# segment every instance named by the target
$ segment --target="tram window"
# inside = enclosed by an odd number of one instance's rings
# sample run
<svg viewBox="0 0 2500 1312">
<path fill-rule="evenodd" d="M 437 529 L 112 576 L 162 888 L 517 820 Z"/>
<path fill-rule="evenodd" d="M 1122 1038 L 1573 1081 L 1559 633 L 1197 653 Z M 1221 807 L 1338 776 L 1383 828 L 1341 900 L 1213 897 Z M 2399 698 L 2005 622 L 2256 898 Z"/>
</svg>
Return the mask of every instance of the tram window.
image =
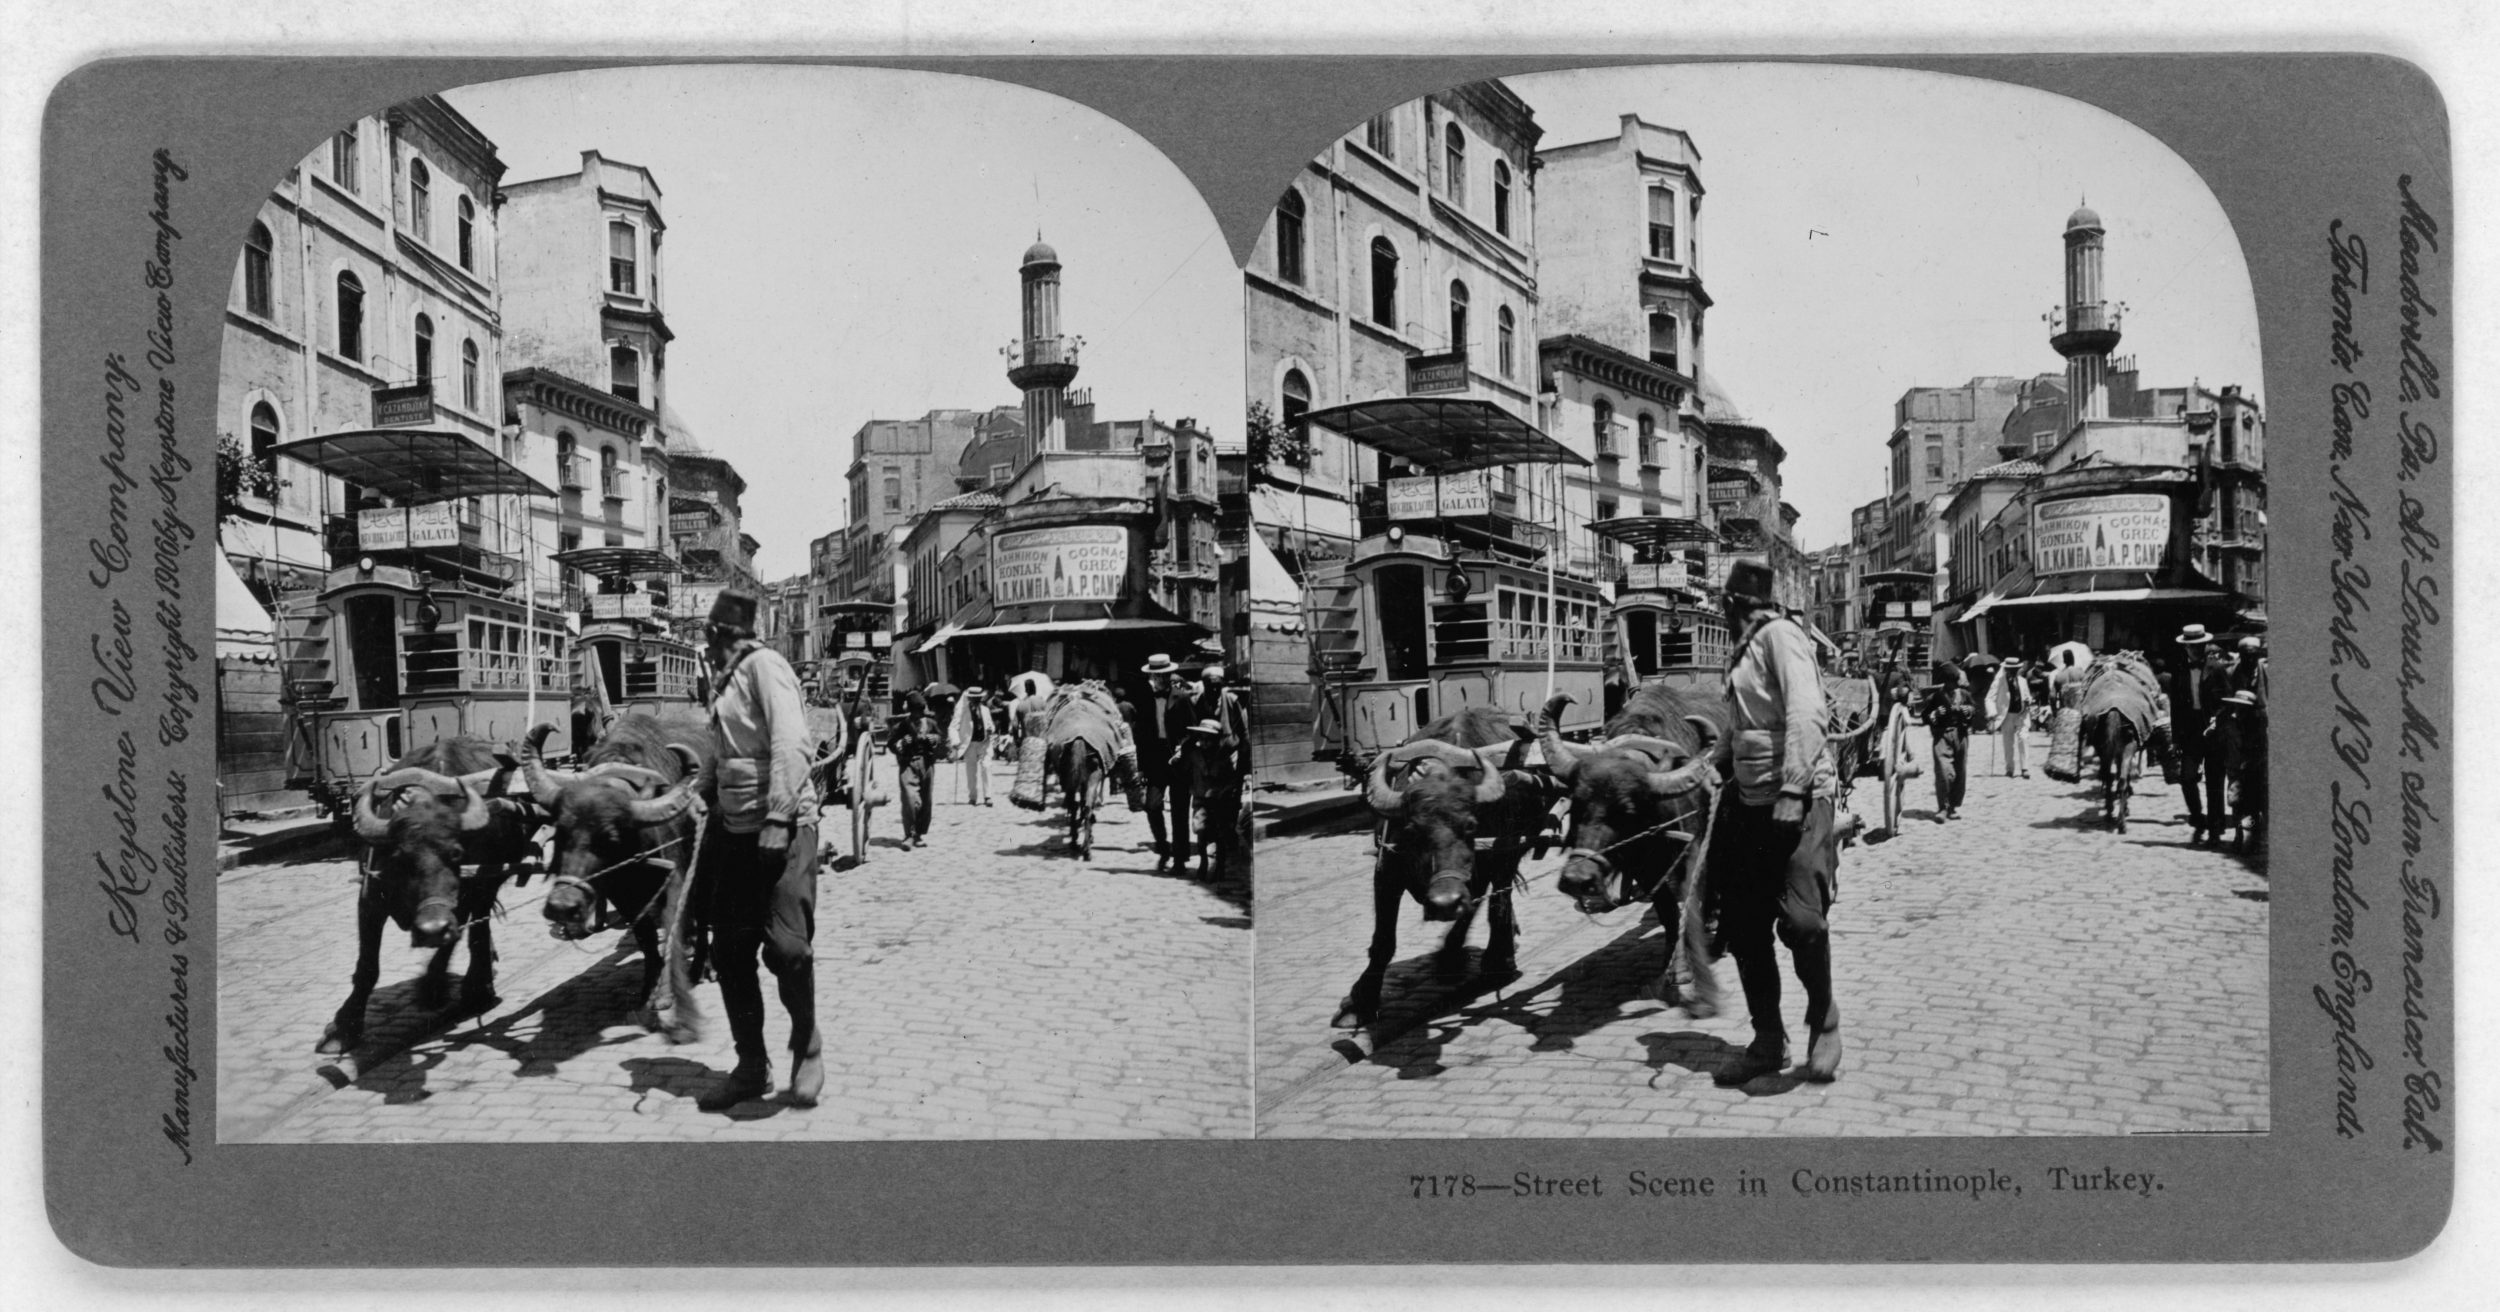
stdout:
<svg viewBox="0 0 2500 1312">
<path fill-rule="evenodd" d="M 1375 575 L 1384 677 L 1393 680 L 1421 679 L 1426 676 L 1424 576 L 1420 566 L 1402 565 L 1381 567 Z"/>
</svg>

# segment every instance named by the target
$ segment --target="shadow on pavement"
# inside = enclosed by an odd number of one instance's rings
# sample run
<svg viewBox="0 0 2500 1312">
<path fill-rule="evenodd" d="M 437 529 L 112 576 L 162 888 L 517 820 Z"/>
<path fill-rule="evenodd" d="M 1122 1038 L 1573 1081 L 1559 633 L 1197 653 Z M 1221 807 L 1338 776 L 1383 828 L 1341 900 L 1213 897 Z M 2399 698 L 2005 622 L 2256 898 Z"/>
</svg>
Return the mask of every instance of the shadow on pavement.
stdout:
<svg viewBox="0 0 2500 1312">
<path fill-rule="evenodd" d="M 678 1057 L 636 1057 L 619 1064 L 629 1075 L 629 1088 L 637 1097 L 635 1112 L 641 1114 L 641 1096 L 654 1093 L 694 1102 L 709 1094 L 727 1078 L 728 1073 L 690 1059 Z M 709 1113 L 737 1123 L 770 1119 L 789 1109 L 783 1094 L 778 1093 L 744 1102 L 723 1111 Z M 777 1078 L 785 1074 L 776 1070 Z"/>
<path fill-rule="evenodd" d="M 1715 1079 L 1743 1056 L 1744 1049 L 1721 1038 L 1693 1030 L 1673 1033 L 1654 1032 L 1639 1036 L 1639 1040 L 1649 1051 L 1646 1063 L 1661 1076 L 1670 1065 Z M 1790 1093 L 1805 1081 L 1787 1070 L 1758 1077 L 1736 1087 L 1748 1097 L 1768 1097 Z M 1650 1087 L 1656 1087 L 1655 1076 Z"/>
<path fill-rule="evenodd" d="M 519 1077 L 552 1076 L 563 1062 L 610 1041 L 600 1037 L 603 1028 L 630 1020 L 639 1001 L 633 994 L 642 974 L 638 953 L 628 941 L 588 968 L 517 1009 L 471 1031 L 445 1033 L 443 1047 L 423 1052 L 413 1050 L 435 1034 L 478 1012 L 455 1003 L 451 1007 L 389 1026 L 357 1051 L 356 1078 L 343 1082 L 333 1066 L 324 1071 L 334 1085 L 383 1094 L 387 1104 L 414 1102 L 431 1096 L 425 1087 L 425 1075 L 454 1054 L 475 1047 L 489 1047 L 515 1058 Z M 393 1006 L 403 998 L 412 1003 L 421 981 L 410 980 L 374 994 L 374 1006 Z M 544 1013 L 549 1021 L 526 1040 L 512 1033 L 521 1020 Z"/>
<path fill-rule="evenodd" d="M 398 1061 L 408 1050 L 430 1036 L 480 1012 L 484 1007 L 461 1002 L 459 974 L 449 976 L 450 1001 L 428 1006 L 422 999 L 424 984 L 421 974 L 375 988 L 366 1006 L 367 1026 L 363 1041 L 348 1053 L 320 1057 L 314 1070 L 335 1089 L 354 1087 L 385 1094 L 389 1103 L 416 1101 L 423 1097 L 420 1069 L 415 1093 L 403 1093 L 396 1082 L 410 1072 Z M 318 1030 L 307 1035 L 307 1046 L 319 1039 Z M 385 1072 L 395 1072 L 391 1079 L 382 1078 Z"/>
</svg>

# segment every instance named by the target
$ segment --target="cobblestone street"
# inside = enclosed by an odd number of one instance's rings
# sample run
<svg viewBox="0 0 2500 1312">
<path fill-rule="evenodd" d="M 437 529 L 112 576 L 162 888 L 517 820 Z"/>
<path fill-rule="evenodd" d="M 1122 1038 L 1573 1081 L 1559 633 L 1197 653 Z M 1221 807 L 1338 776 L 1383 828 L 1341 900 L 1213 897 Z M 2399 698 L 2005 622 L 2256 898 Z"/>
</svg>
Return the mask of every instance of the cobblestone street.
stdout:
<svg viewBox="0 0 2500 1312">
<path fill-rule="evenodd" d="M 1208 881 L 1154 873 L 1144 820 L 1115 800 L 1102 816 L 1092 862 L 1064 856 L 1064 827 L 1006 804 L 1007 768 L 993 768 L 994 808 L 963 807 L 955 771 L 942 769 L 933 834 L 925 850 L 901 851 L 895 810 L 877 811 L 877 841 L 867 865 L 820 873 L 815 943 L 827 1081 L 820 1106 L 798 1110 L 775 1097 L 714 1115 L 695 1106 L 734 1063 L 715 985 L 697 989 L 709 1023 L 702 1042 L 675 1047 L 636 1024 L 641 963 L 629 939 L 612 932 L 575 945 L 551 939 L 541 921 L 544 880 L 504 892 L 497 1007 L 466 1019 L 419 1012 L 413 994 L 422 960 L 401 931 L 385 931 L 382 974 L 358 1062 L 325 1075 L 313 1047 L 346 991 L 354 958 L 354 862 L 332 849 L 317 859 L 239 866 L 220 877 L 218 1130 L 221 1142 L 1086 1138 L 1243 1136 L 1249 1133 L 1250 928 L 1246 871 Z M 776 1088 L 787 1078 L 786 1019 L 769 1005 Z M 825 813 L 829 839 L 845 816 Z"/>
<path fill-rule="evenodd" d="M 1963 819 L 1938 823 L 1930 779 L 1910 780 L 1901 835 L 1844 849 L 1831 925 L 1846 1057 L 1837 1083 L 1816 1086 L 1786 1074 L 1723 1090 L 1711 1078 L 1752 1037 L 1732 960 L 1718 963 L 1724 1011 L 1704 1021 L 1661 1006 L 1652 993 L 1666 944 L 1644 907 L 1586 919 L 1552 888 L 1559 853 L 1527 867 L 1533 886 L 1521 893 L 1520 977 L 1492 989 L 1470 979 L 1436 981 L 1430 961 L 1441 934 L 1406 903 L 1382 1021 L 1370 1032 L 1333 1032 L 1330 1017 L 1363 965 L 1370 928 L 1368 831 L 1269 841 L 1260 848 L 1259 1129 L 1260 1136 L 1990 1135 L 2260 1132 L 2268 1128 L 2267 881 L 2253 861 L 2190 844 L 2179 793 L 2151 773 L 2140 784 L 2128 834 L 2100 827 L 2091 790 L 2040 775 L 2045 738 L 2033 736 L 2030 780 L 2002 778 L 1988 742 L 1974 739 Z M 1804 1059 L 1803 998 L 1780 951 L 1793 1061 Z M 1852 799 L 1862 815 L 1881 812 L 1874 779 Z"/>
</svg>

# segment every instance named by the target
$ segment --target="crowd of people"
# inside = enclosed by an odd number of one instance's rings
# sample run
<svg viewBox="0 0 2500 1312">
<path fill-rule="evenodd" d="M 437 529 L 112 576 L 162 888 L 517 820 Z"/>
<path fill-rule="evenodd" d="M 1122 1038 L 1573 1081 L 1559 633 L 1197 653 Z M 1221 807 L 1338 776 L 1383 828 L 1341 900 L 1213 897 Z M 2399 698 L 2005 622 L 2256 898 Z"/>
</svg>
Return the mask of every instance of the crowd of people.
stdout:
<svg viewBox="0 0 2500 1312">
<path fill-rule="evenodd" d="M 2200 624 L 2188 624 L 2172 639 L 2170 650 L 2149 661 L 2161 691 L 2155 703 L 2153 733 L 2145 748 L 2181 790 L 2193 845 L 2219 844 L 2227 830 L 2264 808 L 2263 714 L 2268 704 L 2267 658 L 2262 640 L 2251 635 L 2227 642 Z M 2071 643 L 2024 657 L 1969 656 L 1961 662 L 1937 661 L 1923 690 L 1898 662 L 1870 672 L 1855 651 L 1842 654 L 1838 674 L 1875 680 L 1885 709 L 1927 725 L 1938 823 L 1957 821 L 1968 796 L 1970 742 L 1974 734 L 1995 736 L 1997 761 L 2006 778 L 2031 778 L 2029 733 L 2049 730 L 2059 710 L 2076 707 L 2095 656 L 2085 644 Z"/>
</svg>

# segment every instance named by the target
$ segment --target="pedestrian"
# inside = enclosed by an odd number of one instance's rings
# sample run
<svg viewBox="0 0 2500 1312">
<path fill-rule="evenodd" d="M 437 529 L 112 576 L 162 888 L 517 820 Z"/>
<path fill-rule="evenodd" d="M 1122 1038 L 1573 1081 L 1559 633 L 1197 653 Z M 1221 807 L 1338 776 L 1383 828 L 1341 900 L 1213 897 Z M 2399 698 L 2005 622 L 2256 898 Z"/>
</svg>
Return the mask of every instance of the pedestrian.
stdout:
<svg viewBox="0 0 2500 1312">
<path fill-rule="evenodd" d="M 1820 1082 L 1835 1078 L 1841 1058 L 1840 1013 L 1833 992 L 1827 912 L 1834 896 L 1837 849 L 1834 821 L 1835 770 L 1824 735 L 1826 708 L 1808 633 L 1771 605 L 1772 573 L 1763 563 L 1741 560 L 1732 564 L 1723 587 L 1725 613 L 1738 634 L 1726 694 L 1734 731 L 1721 743 L 1721 764 L 1734 781 L 1721 800 L 1709 845 L 1709 878 L 1720 899 L 1722 929 L 1737 964 L 1755 1037 L 1736 1062 L 1718 1074 L 1718 1083 L 1733 1086 L 1786 1067 L 1788 1038 L 1780 1014 L 1781 979 L 1773 935 L 1786 944 L 1805 995 L 1809 1046 L 1804 1078 Z"/>
<path fill-rule="evenodd" d="M 1959 809 L 1967 792 L 1967 757 L 1970 730 L 1978 710 L 1962 671 L 1950 662 L 1937 662 L 1925 705 L 1925 718 L 1930 734 L 1939 822 L 1959 819 Z"/>
<path fill-rule="evenodd" d="M 1246 777 L 1251 768 L 1252 746 L 1248 713 L 1237 694 L 1228 686 L 1224 666 L 1212 663 L 1201 672 L 1196 707 L 1197 719 L 1215 721 L 1220 727 L 1223 741 L 1241 775 Z"/>
<path fill-rule="evenodd" d="M 812 944 L 817 860 L 818 789 L 810 767 L 804 710 L 795 673 L 783 655 L 755 640 L 757 597 L 725 588 L 709 612 L 706 635 L 714 696 L 709 709 L 716 753 L 710 786 L 712 810 L 696 873 L 709 891 L 711 961 L 733 1037 L 736 1064 L 721 1087 L 697 1104 L 707 1111 L 725 1110 L 771 1091 L 758 960 L 773 973 L 790 1025 L 790 1102 L 813 1107 L 822 1090 L 821 1038 L 816 1023 Z"/>
<path fill-rule="evenodd" d="M 888 726 L 887 746 L 898 759 L 898 787 L 907 849 L 925 846 L 931 823 L 935 762 L 944 750 L 944 739 L 923 694 L 916 689 L 904 694 L 903 709 Z"/>
<path fill-rule="evenodd" d="M 2251 636 L 2240 639 L 2238 661 L 2234 671 L 2232 684 L 2234 692 L 2246 692 L 2251 694 L 2257 706 L 2262 707 L 2269 702 L 2267 664 L 2261 639 Z"/>
<path fill-rule="evenodd" d="M 991 806 L 986 780 L 991 733 L 988 708 L 979 685 L 966 687 L 958 702 L 950 723 L 948 737 L 950 751 L 962 761 L 964 779 L 964 800 L 966 805 Z"/>
<path fill-rule="evenodd" d="M 2016 658 L 2008 658 L 2000 668 L 1988 694 L 1987 709 L 2000 734 L 2005 777 L 2029 778 L 2025 729 L 2032 703 L 2031 693 L 2025 677 L 2023 662 Z"/>
<path fill-rule="evenodd" d="M 1197 720 L 1192 696 L 1174 684 L 1181 667 L 1166 653 L 1154 653 L 1140 670 L 1146 678 L 1146 695 L 1135 703 L 1132 725 L 1158 872 L 1169 863 L 1179 865 L 1189 848 L 1189 802 L 1186 784 L 1180 779 L 1176 762 L 1188 727 Z"/>
<path fill-rule="evenodd" d="M 2173 673 L 2172 706 L 2173 739 L 2179 763 L 2180 783 L 2191 826 L 2191 845 L 2202 845 L 2209 836 L 2218 843 L 2231 821 L 2225 803 L 2225 777 L 2209 733 L 2222 700 L 2232 692 L 2227 663 L 2203 624 L 2187 624 L 2175 641 L 2180 653 Z"/>
</svg>

